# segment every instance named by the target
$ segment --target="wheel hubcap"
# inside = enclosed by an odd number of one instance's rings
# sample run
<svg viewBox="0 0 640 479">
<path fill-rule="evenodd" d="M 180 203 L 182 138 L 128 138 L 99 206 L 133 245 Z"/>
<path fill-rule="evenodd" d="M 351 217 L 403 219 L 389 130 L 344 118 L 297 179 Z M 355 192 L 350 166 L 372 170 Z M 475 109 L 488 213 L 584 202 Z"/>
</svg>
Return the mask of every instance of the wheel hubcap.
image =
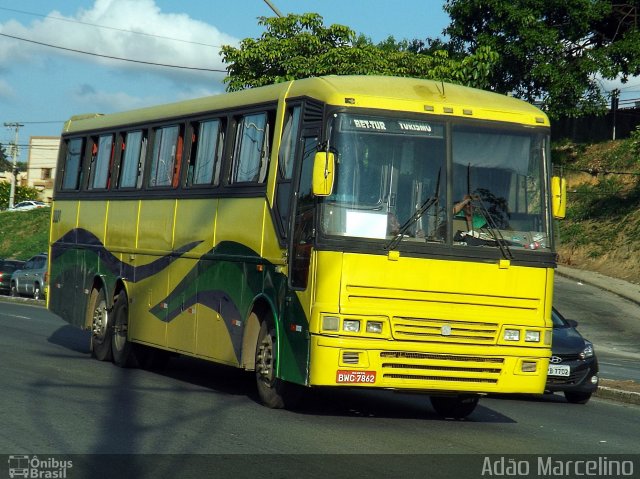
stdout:
<svg viewBox="0 0 640 479">
<path fill-rule="evenodd" d="M 271 337 L 267 336 L 263 341 L 258 350 L 257 370 L 262 380 L 268 383 L 272 382 L 274 375 L 273 353 Z"/>
<path fill-rule="evenodd" d="M 101 301 L 96 307 L 93 312 L 92 325 L 92 334 L 99 342 L 103 342 L 106 332 L 107 322 L 108 318 L 105 301 Z"/>
</svg>

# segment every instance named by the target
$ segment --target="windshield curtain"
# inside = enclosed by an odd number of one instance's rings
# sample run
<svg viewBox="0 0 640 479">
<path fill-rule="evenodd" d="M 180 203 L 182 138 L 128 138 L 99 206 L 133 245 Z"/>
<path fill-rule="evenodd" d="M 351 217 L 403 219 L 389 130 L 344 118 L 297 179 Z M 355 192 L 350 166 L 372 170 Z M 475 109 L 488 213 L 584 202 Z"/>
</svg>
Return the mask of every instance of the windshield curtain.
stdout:
<svg viewBox="0 0 640 479">
<path fill-rule="evenodd" d="M 322 200 L 320 224 L 323 233 L 327 235 L 428 243 L 443 243 L 468 246 L 497 246 L 497 237 L 509 246 L 538 250 L 548 248 L 544 176 L 547 141 L 545 134 L 522 130 L 454 123 L 449 130 L 444 122 L 348 114 L 338 114 L 334 120 L 330 147 L 336 156 L 336 168 L 333 194 Z M 447 130 L 451 132 L 451 156 L 447 158 Z"/>
</svg>

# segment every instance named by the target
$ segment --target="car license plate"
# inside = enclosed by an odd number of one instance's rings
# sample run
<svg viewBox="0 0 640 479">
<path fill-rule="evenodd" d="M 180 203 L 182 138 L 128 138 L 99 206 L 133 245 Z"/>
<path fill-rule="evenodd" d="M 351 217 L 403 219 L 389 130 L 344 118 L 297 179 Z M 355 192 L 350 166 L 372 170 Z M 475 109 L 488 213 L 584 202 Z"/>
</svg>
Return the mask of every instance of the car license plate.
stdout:
<svg viewBox="0 0 640 479">
<path fill-rule="evenodd" d="M 549 365 L 548 374 L 550 376 L 569 376 L 570 374 L 570 366 L 566 365 Z"/>
<path fill-rule="evenodd" d="M 371 384 L 375 383 L 376 379 L 376 371 L 366 371 L 344 370 L 338 370 L 336 376 L 336 383 L 343 383 L 366 384 Z"/>
</svg>

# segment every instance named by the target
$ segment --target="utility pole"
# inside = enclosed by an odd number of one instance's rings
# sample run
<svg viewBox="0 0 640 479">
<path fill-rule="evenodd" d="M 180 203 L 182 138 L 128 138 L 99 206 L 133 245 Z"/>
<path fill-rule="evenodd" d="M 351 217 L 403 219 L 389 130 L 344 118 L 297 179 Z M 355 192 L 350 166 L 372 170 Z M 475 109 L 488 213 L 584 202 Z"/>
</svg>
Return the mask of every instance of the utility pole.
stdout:
<svg viewBox="0 0 640 479">
<path fill-rule="evenodd" d="M 264 0 L 265 2 L 274 13 L 280 18 L 283 16 L 276 6 L 269 0 Z"/>
<path fill-rule="evenodd" d="M 17 122 L 9 123 L 4 122 L 4 126 L 8 128 L 15 128 L 15 133 L 13 147 L 12 175 L 12 180 L 10 188 L 9 207 L 11 209 L 14 205 L 15 191 L 16 187 L 17 173 L 18 175 L 17 167 L 18 145 L 19 129 L 25 125 Z"/>
<path fill-rule="evenodd" d="M 616 120 L 617 112 L 619 105 L 619 101 L 620 89 L 614 89 L 611 93 L 611 104 L 612 126 L 613 124 L 612 131 L 612 140 L 616 140 Z"/>
</svg>

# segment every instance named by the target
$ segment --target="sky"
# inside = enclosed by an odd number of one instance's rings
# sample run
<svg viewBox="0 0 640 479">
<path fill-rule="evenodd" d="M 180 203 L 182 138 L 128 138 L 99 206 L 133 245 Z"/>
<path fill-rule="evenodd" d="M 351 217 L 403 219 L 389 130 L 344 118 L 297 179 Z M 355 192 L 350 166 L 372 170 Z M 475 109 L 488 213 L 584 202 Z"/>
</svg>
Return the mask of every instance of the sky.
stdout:
<svg viewBox="0 0 640 479">
<path fill-rule="evenodd" d="M 75 114 L 90 113 L 107 113 L 190 99 L 224 92 L 225 67 L 219 54 L 220 46 L 226 44 L 237 46 L 244 37 L 259 38 L 265 28 L 258 24 L 258 17 L 275 15 L 268 3 L 274 5 L 282 14 L 316 12 L 323 17 L 325 25 L 342 24 L 378 42 L 392 35 L 396 40 L 440 37 L 450 19 L 443 9 L 444 0 L 192 0 L 179 2 L 172 0 L 0 0 L 0 143 L 6 145 L 14 141 L 15 129 L 4 127 L 4 123 L 20 123 L 18 145 L 22 145 L 18 160 L 27 161 L 27 147 L 30 136 L 58 136 L 66 119 Z M 640 79 L 632 79 L 623 89 L 621 98 L 640 97 Z M 104 56 L 184 67 L 175 68 L 104 58 Z M 607 92 L 619 85 L 603 82 Z"/>
<path fill-rule="evenodd" d="M 246 37 L 258 38 L 265 30 L 258 22 L 258 17 L 276 15 L 265 0 L 193 0 L 181 2 L 160 0 L 0 0 L 0 35 L 0 67 L 0 143 L 7 145 L 14 140 L 15 131 L 3 123 L 20 123 L 18 143 L 21 147 L 18 161 L 28 161 L 27 145 L 31 136 L 58 136 L 66 119 L 75 114 L 90 113 L 107 113 L 200 97 L 224 92 L 225 67 L 219 54 L 219 45 L 228 44 L 236 46 Z M 342 24 L 379 42 L 391 35 L 398 40 L 440 36 L 450 20 L 442 8 L 443 0 L 405 0 L 394 2 L 387 0 L 269 0 L 281 14 L 315 12 L 323 17 L 325 25 Z M 186 69 L 155 66 L 78 53 L 70 50 L 78 50 L 99 55 L 194 68 Z"/>
</svg>

